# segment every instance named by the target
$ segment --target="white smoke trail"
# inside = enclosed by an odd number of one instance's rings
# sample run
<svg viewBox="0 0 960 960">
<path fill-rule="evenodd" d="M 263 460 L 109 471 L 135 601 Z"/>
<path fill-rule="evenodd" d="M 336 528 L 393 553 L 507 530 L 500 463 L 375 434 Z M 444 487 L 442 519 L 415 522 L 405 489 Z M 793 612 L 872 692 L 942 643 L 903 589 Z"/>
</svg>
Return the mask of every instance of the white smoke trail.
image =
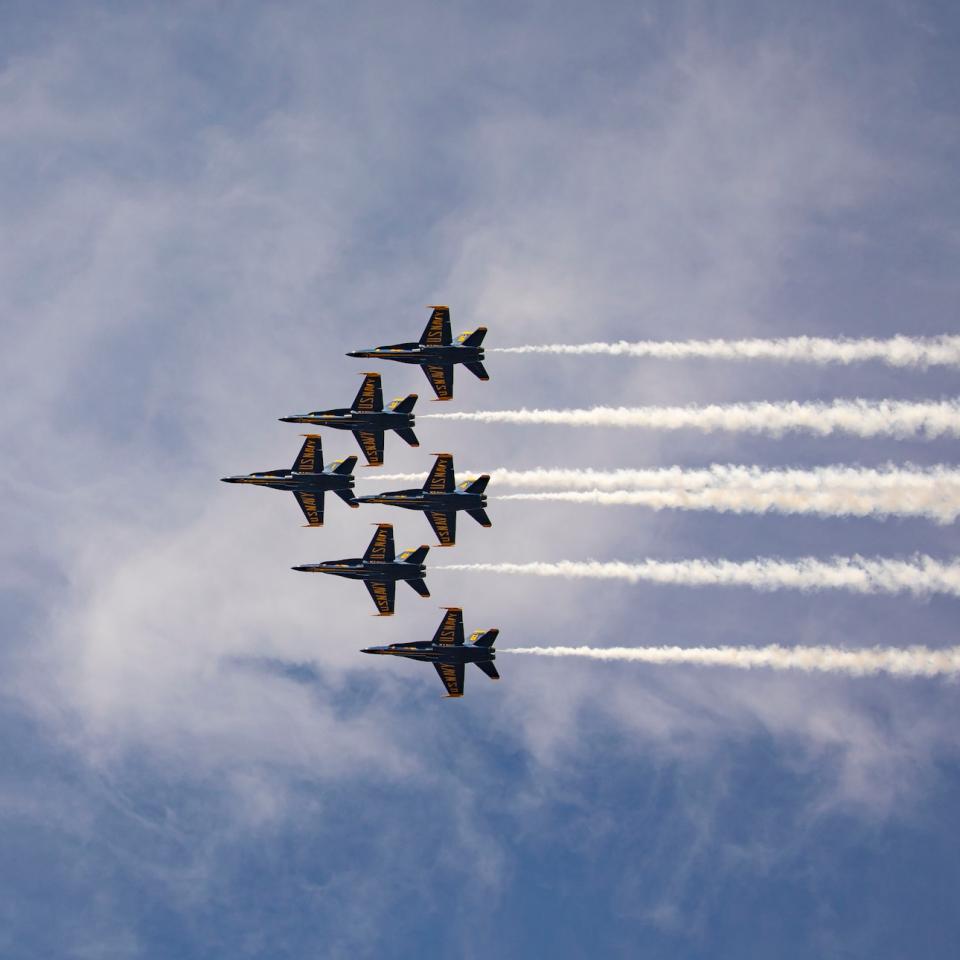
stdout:
<svg viewBox="0 0 960 960">
<path fill-rule="evenodd" d="M 496 652 L 552 657 L 578 657 L 611 661 L 629 661 L 656 664 L 689 664 L 747 669 L 761 668 L 834 673 L 862 676 L 884 673 L 904 677 L 956 676 L 960 671 L 960 647 L 934 649 L 918 646 L 903 648 L 875 648 L 856 650 L 847 650 L 824 646 L 787 648 L 776 644 L 763 647 L 699 647 L 687 648 L 671 646 L 629 648 L 625 647 L 594 648 L 590 647 L 538 647 L 503 649 Z"/>
<path fill-rule="evenodd" d="M 944 563 L 927 556 L 918 556 L 909 561 L 853 556 L 832 558 L 826 561 L 809 558 L 787 561 L 764 558 L 743 562 L 697 559 L 671 562 L 648 560 L 636 563 L 587 561 L 458 564 L 438 566 L 433 569 L 488 572 L 574 579 L 614 579 L 635 583 L 642 582 L 694 586 L 740 586 L 762 591 L 789 589 L 805 591 L 836 589 L 862 594 L 891 594 L 908 593 L 919 597 L 936 593 L 960 596 L 960 559 Z"/>
<path fill-rule="evenodd" d="M 960 335 L 943 335 L 929 338 L 898 336 L 887 339 L 834 339 L 804 336 L 775 339 L 763 339 L 617 342 L 605 343 L 531 345 L 502 348 L 488 348 L 487 352 L 583 355 L 600 354 L 675 360 L 693 358 L 736 360 L 771 360 L 820 364 L 836 363 L 845 365 L 865 361 L 877 361 L 896 367 L 960 366 Z"/>
<path fill-rule="evenodd" d="M 942 436 L 960 436 L 960 400 L 955 399 L 936 402 L 871 401 L 859 400 L 835 400 L 829 403 L 758 402 L 723 405 L 625 408 L 596 407 L 589 409 L 552 410 L 529 409 L 426 414 L 421 419 L 469 420 L 491 423 L 546 424 L 577 426 L 606 426 L 663 430 L 694 429 L 709 433 L 718 430 L 781 435 L 786 432 L 804 432 L 820 436 L 842 433 L 863 437 L 883 436 L 936 438 Z"/>
<path fill-rule="evenodd" d="M 498 499 L 558 500 L 564 502 L 641 505 L 656 509 L 714 510 L 741 513 L 775 512 L 829 516 L 921 516 L 946 524 L 960 516 L 960 469 L 939 464 L 928 468 L 886 466 L 879 469 L 831 466 L 808 469 L 765 469 L 760 467 L 716 464 L 704 469 L 663 468 L 610 470 L 543 468 L 522 471 L 500 468 L 488 471 L 493 485 L 569 489 L 561 491 L 503 495 Z M 367 475 L 364 480 L 423 481 L 422 473 Z M 478 471 L 464 471 L 462 475 L 475 476 Z"/>
<path fill-rule="evenodd" d="M 812 515 L 826 517 L 869 517 L 904 516 L 922 517 L 943 524 L 954 522 L 960 514 L 960 498 L 955 490 L 902 491 L 888 488 L 874 490 L 810 491 L 799 489 L 775 490 L 754 490 L 742 488 L 707 488 L 699 490 L 584 490 L 548 491 L 499 495 L 497 500 L 525 500 L 582 503 L 607 506 L 618 505 L 644 506 L 651 509 L 708 510 L 741 514 L 780 513 L 790 515 Z"/>
</svg>

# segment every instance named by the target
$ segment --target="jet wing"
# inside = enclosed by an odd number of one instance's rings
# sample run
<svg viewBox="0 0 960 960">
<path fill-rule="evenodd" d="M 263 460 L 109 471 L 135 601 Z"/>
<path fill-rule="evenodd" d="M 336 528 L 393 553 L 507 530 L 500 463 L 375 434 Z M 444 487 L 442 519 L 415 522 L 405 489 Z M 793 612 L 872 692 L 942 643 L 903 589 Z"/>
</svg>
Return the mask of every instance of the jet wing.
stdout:
<svg viewBox="0 0 960 960">
<path fill-rule="evenodd" d="M 373 466 L 383 465 L 384 439 L 384 431 L 372 431 L 360 430 L 353 432 L 366 458 L 368 465 Z"/>
<path fill-rule="evenodd" d="M 456 512 L 445 513 L 437 511 L 427 511 L 426 516 L 441 546 L 450 546 L 455 545 L 456 527 Z"/>
<path fill-rule="evenodd" d="M 448 697 L 454 698 L 463 696 L 464 678 L 464 665 L 461 663 L 455 664 L 434 662 L 434 666 L 439 676 L 446 688 Z"/>
<path fill-rule="evenodd" d="M 382 523 L 378 527 L 363 557 L 364 561 L 376 563 L 392 563 L 395 558 L 394 536 L 392 524 Z"/>
<path fill-rule="evenodd" d="M 433 346 L 444 345 L 449 345 L 452 343 L 449 306 L 438 305 L 432 307 L 432 313 L 420 339 L 420 344 Z"/>
<path fill-rule="evenodd" d="M 323 525 L 324 511 L 324 492 L 311 492 L 295 491 L 294 495 L 310 527 L 318 527 Z"/>
<path fill-rule="evenodd" d="M 377 581 L 365 580 L 364 582 L 377 608 L 379 615 L 385 616 L 394 614 L 395 595 L 396 581 Z"/>
<path fill-rule="evenodd" d="M 445 646 L 450 645 L 460 646 L 464 644 L 463 614 L 461 608 L 447 608 L 443 619 L 432 640 L 433 645 Z"/>
<path fill-rule="evenodd" d="M 293 465 L 292 470 L 301 473 L 318 473 L 323 471 L 323 460 L 321 439 L 319 435 L 306 435 L 305 441 Z"/>
<path fill-rule="evenodd" d="M 424 491 L 435 493 L 452 493 L 455 489 L 455 481 L 453 459 L 452 455 L 447 453 L 439 453 L 437 458 L 423 486 Z"/>
<path fill-rule="evenodd" d="M 368 412 L 379 411 L 383 410 L 383 402 L 381 384 L 381 378 L 379 373 L 366 373 L 360 389 L 354 401 L 351 409 L 355 411 L 363 411 Z"/>
<path fill-rule="evenodd" d="M 453 367 L 449 365 L 440 366 L 440 365 L 427 364 L 422 367 L 436 395 L 438 400 L 448 400 L 453 398 Z"/>
</svg>

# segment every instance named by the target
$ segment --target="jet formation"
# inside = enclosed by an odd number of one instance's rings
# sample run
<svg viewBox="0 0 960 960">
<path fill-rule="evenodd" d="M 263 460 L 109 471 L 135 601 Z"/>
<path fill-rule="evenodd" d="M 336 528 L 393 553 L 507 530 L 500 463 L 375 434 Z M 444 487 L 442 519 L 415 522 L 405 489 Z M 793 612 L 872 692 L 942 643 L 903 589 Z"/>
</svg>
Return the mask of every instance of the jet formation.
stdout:
<svg viewBox="0 0 960 960">
<path fill-rule="evenodd" d="M 456 513 L 465 512 L 483 527 L 490 527 L 485 491 L 490 478 L 488 474 L 456 484 L 452 453 L 439 453 L 422 487 L 355 497 L 353 471 L 359 458 L 353 455 L 324 466 L 320 434 L 308 434 L 292 467 L 221 478 L 223 482 L 261 486 L 293 492 L 310 528 L 323 526 L 325 493 L 333 492 L 353 509 L 363 502 L 424 512 L 442 547 L 456 545 Z M 367 372 L 351 407 L 322 410 L 280 417 L 281 421 L 352 431 L 369 466 L 383 465 L 385 433 L 392 431 L 412 447 L 420 446 L 414 430 L 416 393 L 398 398 L 384 408 L 380 373 Z M 387 345 L 347 354 L 353 357 L 384 359 L 421 365 L 439 401 L 453 399 L 453 367 L 461 363 L 481 380 L 488 380 L 482 345 L 487 329 L 482 326 L 451 339 L 449 307 L 435 306 L 419 342 Z M 427 544 L 395 555 L 393 524 L 380 522 L 363 556 L 294 566 L 295 571 L 323 573 L 364 582 L 380 617 L 394 615 L 397 581 L 405 581 L 419 596 L 428 597 L 425 560 L 430 548 Z M 363 653 L 399 656 L 433 664 L 451 698 L 463 696 L 465 664 L 474 663 L 491 679 L 501 679 L 493 662 L 498 628 L 475 632 L 465 644 L 462 608 L 449 606 L 432 640 L 367 647 Z"/>
</svg>

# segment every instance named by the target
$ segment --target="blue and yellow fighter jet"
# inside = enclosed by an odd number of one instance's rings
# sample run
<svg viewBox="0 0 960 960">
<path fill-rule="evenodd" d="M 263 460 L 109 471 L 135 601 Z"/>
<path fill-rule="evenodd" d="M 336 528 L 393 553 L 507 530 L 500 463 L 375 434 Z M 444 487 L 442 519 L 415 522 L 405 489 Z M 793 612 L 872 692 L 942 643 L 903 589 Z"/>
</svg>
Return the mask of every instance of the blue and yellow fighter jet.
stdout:
<svg viewBox="0 0 960 960">
<path fill-rule="evenodd" d="M 258 485 L 293 493 L 310 527 L 322 527 L 324 518 L 324 494 L 328 491 L 335 493 L 351 507 L 356 508 L 358 503 L 353 494 L 354 480 L 352 473 L 357 461 L 356 455 L 323 466 L 321 439 L 318 435 L 305 435 L 306 439 L 291 469 L 281 469 L 222 478 L 222 482 Z"/>
<path fill-rule="evenodd" d="M 483 365 L 484 355 L 482 343 L 487 331 L 485 326 L 461 334 L 453 341 L 451 335 L 449 306 L 437 305 L 430 307 L 433 311 L 419 342 L 409 342 L 383 346 L 347 353 L 350 357 L 388 360 L 420 365 L 431 384 L 438 400 L 453 400 L 453 374 L 455 364 L 462 364 L 479 379 L 486 381 L 490 378 Z"/>
<path fill-rule="evenodd" d="M 463 613 L 461 608 L 446 608 L 446 612 L 432 641 L 392 644 L 388 646 L 371 647 L 365 648 L 361 652 L 371 654 L 399 656 L 432 663 L 446 688 L 448 698 L 463 697 L 464 681 L 464 668 L 467 663 L 475 663 L 480 670 L 493 680 L 499 680 L 500 676 L 493 662 L 496 654 L 493 646 L 499 633 L 498 628 L 475 632 L 470 636 L 469 643 L 464 643 Z"/>
<path fill-rule="evenodd" d="M 377 529 L 363 557 L 294 566 L 295 571 L 325 573 L 352 579 L 362 580 L 367 588 L 380 616 L 391 616 L 394 612 L 396 581 L 406 581 L 414 591 L 423 597 L 429 597 L 430 593 L 424 580 L 426 573 L 424 562 L 430 546 L 423 545 L 415 550 L 407 550 L 395 559 L 393 525 L 386 523 L 377 524 Z"/>
<path fill-rule="evenodd" d="M 364 373 L 364 381 L 351 407 L 297 414 L 279 418 L 283 422 L 302 423 L 352 431 L 369 465 L 378 466 L 383 464 L 384 438 L 385 431 L 392 430 L 412 447 L 420 446 L 413 429 L 414 421 L 413 409 L 418 396 L 414 394 L 393 400 L 384 410 L 380 373 Z"/>
<path fill-rule="evenodd" d="M 456 515 L 457 511 L 465 511 L 482 526 L 489 527 L 493 525 L 485 512 L 486 498 L 484 491 L 489 481 L 489 475 L 483 475 L 473 480 L 464 481 L 458 488 L 455 483 L 453 456 L 448 453 L 439 453 L 423 487 L 389 492 L 356 498 L 359 503 L 371 503 L 394 506 L 424 512 L 439 541 L 439 546 L 451 546 L 455 545 Z"/>
</svg>

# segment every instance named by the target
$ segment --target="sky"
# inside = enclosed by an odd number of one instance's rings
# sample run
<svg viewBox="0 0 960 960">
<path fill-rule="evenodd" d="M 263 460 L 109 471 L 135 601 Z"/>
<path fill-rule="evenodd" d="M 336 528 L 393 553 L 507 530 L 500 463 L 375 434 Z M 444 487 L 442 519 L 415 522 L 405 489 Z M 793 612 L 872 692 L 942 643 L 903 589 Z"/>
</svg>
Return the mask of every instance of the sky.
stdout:
<svg viewBox="0 0 960 960">
<path fill-rule="evenodd" d="M 395 618 L 376 620 L 359 584 L 290 572 L 290 566 L 362 553 L 376 521 L 394 522 L 398 548 L 434 542 L 423 517 L 329 503 L 323 530 L 306 529 L 290 495 L 223 485 L 219 477 L 291 464 L 304 430 L 277 417 L 349 403 L 366 368 L 346 351 L 418 337 L 432 303 L 450 303 L 455 332 L 487 325 L 487 346 L 615 340 L 957 333 L 960 237 L 960 15 L 947 2 L 523 2 L 0 3 L 0 432 L 6 467 L 0 475 L 0 957 L 84 960 L 343 957 L 901 958 L 953 956 L 960 931 L 958 684 L 944 679 L 868 678 L 499 656 L 500 684 L 470 671 L 464 699 L 448 700 L 428 667 L 358 654 L 362 646 L 430 638 L 445 605 L 463 606 L 467 631 L 499 626 L 498 650 L 535 645 L 956 645 L 957 599 L 539 579 L 434 569 L 427 601 L 400 586 Z M 834 556 L 953 557 L 957 529 L 927 520 L 746 515 L 490 500 L 491 530 L 463 520 L 455 549 L 431 551 L 429 563 Z M 418 411 L 848 399 L 926 400 L 955 396 L 956 370 L 491 354 L 489 384 L 459 373 L 453 404 L 434 405 L 418 369 L 381 365 L 386 397 L 419 392 Z M 955 463 L 955 441 L 564 428 L 419 420 L 419 450 L 388 437 L 384 471 L 427 472 L 431 451 L 450 450 L 459 468 L 886 465 Z M 326 461 L 357 452 L 348 434 L 324 435 Z"/>
</svg>

